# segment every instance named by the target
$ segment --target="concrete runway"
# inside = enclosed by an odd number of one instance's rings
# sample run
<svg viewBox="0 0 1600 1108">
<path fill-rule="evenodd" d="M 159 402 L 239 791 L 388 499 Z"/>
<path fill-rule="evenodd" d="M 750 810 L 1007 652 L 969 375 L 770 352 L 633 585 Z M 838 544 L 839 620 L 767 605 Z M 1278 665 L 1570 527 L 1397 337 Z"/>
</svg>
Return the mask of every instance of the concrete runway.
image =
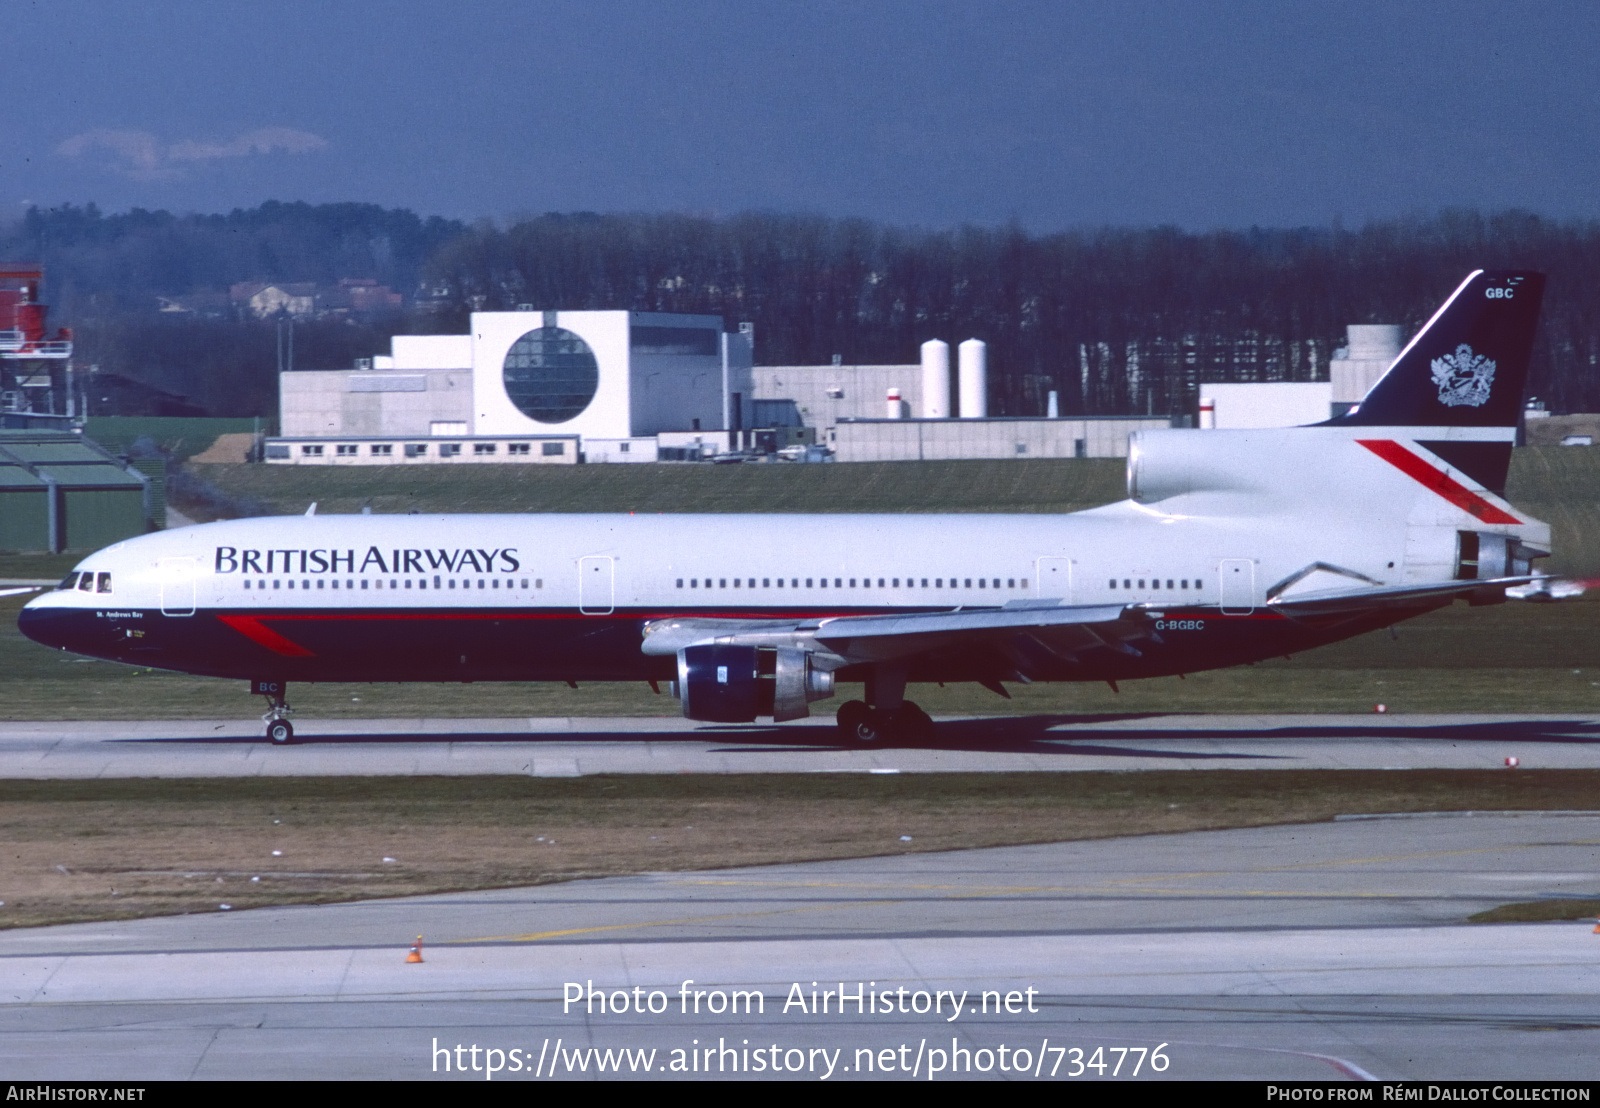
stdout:
<svg viewBox="0 0 1600 1108">
<path fill-rule="evenodd" d="M 307 1077 L 480 1079 L 575 1077 L 772 1076 L 836 1080 L 865 1077 L 1113 1078 L 1171 1078 L 1592 1079 L 1599 1075 L 1600 940 L 1591 923 L 1463 926 L 1470 912 L 1513 900 L 1600 895 L 1600 815 L 1389 818 L 568 883 L 536 888 L 0 932 L 0 1069 L 18 1080 Z M 736 990 L 761 994 L 761 1012 L 728 1011 Z M 427 936 L 422 966 L 403 962 L 416 933 Z M 606 1007 L 562 1000 L 594 987 Z"/>
<path fill-rule="evenodd" d="M 719 726 L 672 718 L 558 718 L 295 721 L 302 743 L 278 749 L 265 743 L 258 722 L 242 720 L 0 724 L 0 778 L 38 778 L 317 775 L 519 774 L 563 776 L 603 773 L 869 772 L 1137 770 L 1144 769 L 1493 768 L 1516 756 L 1526 768 L 1600 768 L 1600 716 L 1544 715 L 1282 716 L 1153 715 L 1001 717 L 939 720 L 935 745 L 861 750 L 841 747 L 828 720 L 782 725 Z"/>
</svg>

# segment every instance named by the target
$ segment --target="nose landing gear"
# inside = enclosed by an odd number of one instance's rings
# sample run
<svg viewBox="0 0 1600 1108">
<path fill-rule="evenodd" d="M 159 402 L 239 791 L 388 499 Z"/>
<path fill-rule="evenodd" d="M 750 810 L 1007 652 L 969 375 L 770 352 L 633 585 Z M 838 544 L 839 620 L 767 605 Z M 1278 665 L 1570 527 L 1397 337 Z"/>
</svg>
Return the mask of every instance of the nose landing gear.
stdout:
<svg viewBox="0 0 1600 1108">
<path fill-rule="evenodd" d="M 274 745 L 287 745 L 294 742 L 294 730 L 288 718 L 294 711 L 285 701 L 286 683 L 281 681 L 257 680 L 252 682 L 251 692 L 266 697 L 269 703 L 268 711 L 261 717 L 266 723 L 266 739 Z"/>
</svg>

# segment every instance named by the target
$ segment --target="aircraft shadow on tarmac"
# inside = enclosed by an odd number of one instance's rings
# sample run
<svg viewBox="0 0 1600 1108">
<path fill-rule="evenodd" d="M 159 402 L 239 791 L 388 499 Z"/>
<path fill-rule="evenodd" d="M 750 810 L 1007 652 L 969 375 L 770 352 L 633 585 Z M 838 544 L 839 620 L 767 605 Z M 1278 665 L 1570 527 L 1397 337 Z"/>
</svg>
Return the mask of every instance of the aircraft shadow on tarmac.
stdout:
<svg viewBox="0 0 1600 1108">
<path fill-rule="evenodd" d="M 1193 761 L 1225 759 L 1277 760 L 1286 756 L 1253 752 L 1248 747 L 1259 740 L 1399 740 L 1409 742 L 1466 742 L 1582 744 L 1600 743 L 1600 722 L 1564 720 L 1520 720 L 1414 725 L 1388 721 L 1369 724 L 1305 724 L 1250 730 L 1204 727 L 1181 728 L 1093 726 L 1163 718 L 1159 713 L 1090 716 L 1055 714 L 952 720 L 936 723 L 933 741 L 926 743 L 894 743 L 871 749 L 907 749 L 1062 756 L 1107 756 L 1177 759 Z M 552 733 L 487 732 L 454 734 L 378 733 L 347 735 L 300 734 L 296 744 L 345 747 L 381 744 L 494 743 L 603 743 L 626 742 L 691 743 L 720 742 L 709 752 L 726 754 L 797 753 L 869 749 L 840 743 L 833 728 L 815 726 L 741 725 L 668 732 L 595 730 Z M 238 745 L 240 737 L 140 738 L 128 742 Z M 1166 746 L 1177 741 L 1228 742 L 1230 750 L 1184 751 Z M 1153 749 L 1139 745 L 1148 741 L 1164 744 Z"/>
</svg>

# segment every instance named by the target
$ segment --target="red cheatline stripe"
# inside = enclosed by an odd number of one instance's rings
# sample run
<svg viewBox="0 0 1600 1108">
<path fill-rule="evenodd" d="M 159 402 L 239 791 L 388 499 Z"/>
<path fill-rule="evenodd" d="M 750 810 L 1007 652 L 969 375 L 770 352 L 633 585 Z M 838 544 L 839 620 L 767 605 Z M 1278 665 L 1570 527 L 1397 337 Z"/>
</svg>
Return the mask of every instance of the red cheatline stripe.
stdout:
<svg viewBox="0 0 1600 1108">
<path fill-rule="evenodd" d="M 1521 524 L 1523 521 L 1499 508 L 1393 440 L 1355 440 L 1424 486 L 1481 521 L 1492 524 Z"/>
<path fill-rule="evenodd" d="M 308 657 L 315 656 L 313 652 L 261 624 L 260 617 L 243 615 L 219 615 L 219 620 L 253 641 L 280 655 L 292 657 Z"/>
<path fill-rule="evenodd" d="M 572 612 L 470 612 L 458 610 L 450 611 L 384 612 L 380 613 L 338 612 L 235 614 L 219 614 L 219 620 L 258 644 L 282 656 L 295 657 L 315 657 L 315 653 L 277 632 L 263 625 L 262 621 L 308 621 L 329 622 L 402 620 L 407 621 L 534 620 L 579 618 L 598 619 L 608 616 L 587 616 Z M 808 619 L 846 613 L 790 614 L 779 618 L 767 613 L 716 612 L 704 618 L 768 618 Z M 665 612 L 656 615 L 636 614 L 612 618 L 657 619 L 678 616 L 694 617 L 681 612 Z"/>
</svg>

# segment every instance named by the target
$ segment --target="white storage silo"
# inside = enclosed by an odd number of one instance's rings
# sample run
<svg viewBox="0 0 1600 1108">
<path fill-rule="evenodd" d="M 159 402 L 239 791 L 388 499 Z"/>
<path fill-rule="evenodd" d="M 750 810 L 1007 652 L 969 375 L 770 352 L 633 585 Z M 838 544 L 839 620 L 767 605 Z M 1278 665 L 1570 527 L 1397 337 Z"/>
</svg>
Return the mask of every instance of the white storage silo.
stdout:
<svg viewBox="0 0 1600 1108">
<path fill-rule="evenodd" d="M 959 375 L 959 410 L 961 418 L 987 418 L 987 345 L 981 340 L 973 338 L 962 342 L 959 347 L 958 371 Z"/>
<path fill-rule="evenodd" d="M 950 414 L 950 379 L 949 346 L 942 340 L 930 339 L 921 346 L 922 382 L 922 417 L 927 418 L 948 418 Z"/>
</svg>

